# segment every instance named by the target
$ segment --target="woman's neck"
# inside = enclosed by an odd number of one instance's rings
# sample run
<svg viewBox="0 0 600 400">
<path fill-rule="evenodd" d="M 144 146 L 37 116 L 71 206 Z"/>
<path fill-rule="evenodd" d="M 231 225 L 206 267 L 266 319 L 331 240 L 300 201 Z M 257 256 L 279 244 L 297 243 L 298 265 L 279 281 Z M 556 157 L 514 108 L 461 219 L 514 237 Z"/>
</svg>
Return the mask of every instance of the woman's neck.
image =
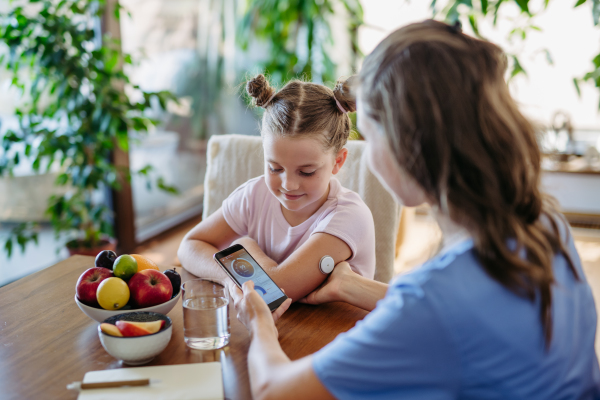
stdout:
<svg viewBox="0 0 600 400">
<path fill-rule="evenodd" d="M 451 220 L 449 216 L 440 212 L 439 208 L 433 208 L 434 216 L 442 232 L 442 240 L 441 247 L 446 248 L 452 246 L 468 237 L 469 235 L 468 231 L 462 226 L 458 224 Z"/>
</svg>

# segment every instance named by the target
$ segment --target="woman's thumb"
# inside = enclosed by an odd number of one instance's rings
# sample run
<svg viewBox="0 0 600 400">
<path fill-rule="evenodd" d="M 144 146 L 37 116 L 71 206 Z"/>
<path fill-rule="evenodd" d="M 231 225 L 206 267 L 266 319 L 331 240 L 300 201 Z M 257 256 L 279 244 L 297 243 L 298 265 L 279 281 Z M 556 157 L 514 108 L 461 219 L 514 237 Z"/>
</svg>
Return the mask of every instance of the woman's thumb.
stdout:
<svg viewBox="0 0 600 400">
<path fill-rule="evenodd" d="M 247 281 L 242 285 L 243 293 L 246 294 L 250 293 L 254 288 L 254 284 L 253 281 L 249 280 L 250 281 Z"/>
</svg>

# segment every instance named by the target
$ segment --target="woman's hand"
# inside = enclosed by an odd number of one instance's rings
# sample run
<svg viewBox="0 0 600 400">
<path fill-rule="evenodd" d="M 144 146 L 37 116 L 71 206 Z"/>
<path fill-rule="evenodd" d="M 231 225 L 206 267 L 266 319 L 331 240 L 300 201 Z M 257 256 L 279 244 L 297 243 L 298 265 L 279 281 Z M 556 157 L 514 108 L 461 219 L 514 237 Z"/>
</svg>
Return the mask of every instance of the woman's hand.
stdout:
<svg viewBox="0 0 600 400">
<path fill-rule="evenodd" d="M 304 298 L 298 301 L 302 303 L 313 304 L 315 305 L 330 302 L 341 301 L 345 301 L 342 294 L 342 287 L 352 276 L 357 274 L 351 270 L 350 266 L 345 260 L 336 265 L 333 271 L 324 283 Z"/>
<path fill-rule="evenodd" d="M 274 331 L 277 337 L 277 330 L 274 324 L 288 308 L 291 304 L 292 300 L 289 298 L 280 305 L 279 308 L 272 313 L 264 300 L 254 289 L 254 282 L 248 281 L 242 285 L 243 291 L 236 287 L 231 293 L 237 313 L 238 320 L 244 324 L 250 332 L 258 326 L 265 327 L 270 326 Z"/>
</svg>

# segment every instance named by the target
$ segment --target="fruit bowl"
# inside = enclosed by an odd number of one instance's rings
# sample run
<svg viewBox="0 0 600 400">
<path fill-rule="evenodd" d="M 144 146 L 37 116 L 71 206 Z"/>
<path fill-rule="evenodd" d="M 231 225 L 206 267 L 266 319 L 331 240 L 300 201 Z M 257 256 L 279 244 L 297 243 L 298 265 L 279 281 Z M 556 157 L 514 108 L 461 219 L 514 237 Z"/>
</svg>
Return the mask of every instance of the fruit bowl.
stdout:
<svg viewBox="0 0 600 400">
<path fill-rule="evenodd" d="M 141 365 L 149 362 L 166 348 L 171 338 L 172 332 L 172 322 L 170 318 L 163 314 L 154 312 L 145 312 L 137 311 L 112 316 L 102 321 L 110 324 L 114 324 L 118 321 L 151 322 L 151 321 L 164 320 L 165 324 L 163 328 L 155 333 L 143 336 L 123 337 L 112 336 L 105 333 L 101 330 L 100 325 L 98 327 L 98 334 L 103 347 L 112 356 L 130 365 Z"/>
<path fill-rule="evenodd" d="M 163 303 L 150 307 L 135 309 L 104 310 L 106 309 L 92 307 L 82 303 L 77 299 L 77 295 L 75 295 L 75 301 L 79 308 L 90 318 L 100 323 L 111 317 L 127 313 L 138 312 L 151 312 L 165 314 L 172 310 L 182 294 L 180 290 L 179 293 L 173 298 Z"/>
</svg>

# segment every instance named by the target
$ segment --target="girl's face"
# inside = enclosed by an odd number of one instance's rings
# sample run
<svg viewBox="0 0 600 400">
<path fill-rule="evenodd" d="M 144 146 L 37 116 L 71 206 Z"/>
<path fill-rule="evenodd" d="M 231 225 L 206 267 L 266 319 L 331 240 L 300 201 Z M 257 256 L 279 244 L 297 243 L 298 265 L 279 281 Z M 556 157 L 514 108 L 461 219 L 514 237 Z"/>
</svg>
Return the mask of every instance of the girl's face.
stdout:
<svg viewBox="0 0 600 400">
<path fill-rule="evenodd" d="M 347 154 L 347 149 L 342 149 L 338 154 L 334 154 L 332 150 L 324 151 L 321 142 L 315 137 L 297 138 L 290 138 L 274 134 L 266 133 L 263 139 L 263 144 L 265 160 L 265 179 L 270 192 L 277 198 L 284 208 L 290 211 L 310 215 L 317 211 L 327 198 L 330 178 L 333 174 L 337 174 L 345 161 Z"/>
<path fill-rule="evenodd" d="M 368 153 L 369 167 L 373 173 L 397 202 L 406 206 L 411 207 L 417 206 L 427 201 L 426 194 L 422 188 L 398 163 L 389 146 L 382 128 L 378 123 L 366 114 L 364 104 L 360 97 L 360 89 L 357 98 L 357 125 L 361 134 L 364 136 L 368 144 Z"/>
</svg>

